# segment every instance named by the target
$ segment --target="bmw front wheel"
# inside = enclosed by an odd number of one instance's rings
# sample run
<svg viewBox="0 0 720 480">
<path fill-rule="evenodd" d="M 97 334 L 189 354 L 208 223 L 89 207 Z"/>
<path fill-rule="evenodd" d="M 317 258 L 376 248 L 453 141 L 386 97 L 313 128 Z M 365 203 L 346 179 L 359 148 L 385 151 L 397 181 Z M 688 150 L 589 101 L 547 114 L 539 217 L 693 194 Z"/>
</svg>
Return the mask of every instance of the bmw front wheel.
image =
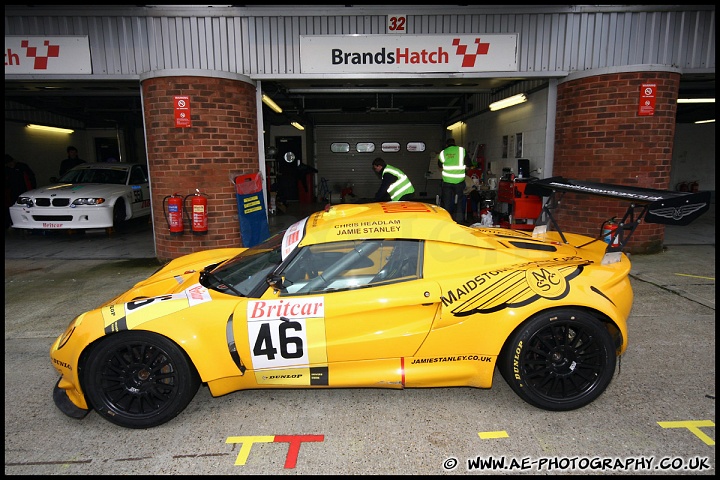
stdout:
<svg viewBox="0 0 720 480">
<path fill-rule="evenodd" d="M 126 222 L 126 206 L 123 200 L 119 198 L 113 208 L 113 228 L 116 230 L 124 226 Z"/>
</svg>

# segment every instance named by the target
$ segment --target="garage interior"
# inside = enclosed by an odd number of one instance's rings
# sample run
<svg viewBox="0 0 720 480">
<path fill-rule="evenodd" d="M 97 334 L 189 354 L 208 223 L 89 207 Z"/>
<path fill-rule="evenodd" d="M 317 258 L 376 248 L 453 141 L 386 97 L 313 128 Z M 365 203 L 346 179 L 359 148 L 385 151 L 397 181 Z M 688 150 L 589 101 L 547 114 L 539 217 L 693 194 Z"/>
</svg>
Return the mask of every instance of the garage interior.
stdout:
<svg viewBox="0 0 720 480">
<path fill-rule="evenodd" d="M 497 93 L 524 79 L 520 78 L 453 78 L 423 79 L 395 79 L 289 80 L 261 81 L 262 91 L 273 99 L 282 109 L 278 114 L 264 104 L 263 109 L 266 125 L 288 125 L 292 121 L 299 121 L 302 125 L 344 124 L 402 124 L 407 123 L 446 124 L 455 118 L 482 113 L 473 111 L 469 97 L 477 93 Z M 68 117 L 83 123 L 86 128 L 114 128 L 127 129 L 142 128 L 143 122 L 139 82 L 135 81 L 115 81 L 5 80 L 6 120 L 12 120 L 14 107 L 7 105 L 8 100 L 38 110 Z M 679 98 L 715 98 L 715 74 L 710 74 L 683 75 L 680 82 Z M 688 104 L 683 102 L 677 106 L 676 124 L 715 119 L 715 103 Z"/>
</svg>

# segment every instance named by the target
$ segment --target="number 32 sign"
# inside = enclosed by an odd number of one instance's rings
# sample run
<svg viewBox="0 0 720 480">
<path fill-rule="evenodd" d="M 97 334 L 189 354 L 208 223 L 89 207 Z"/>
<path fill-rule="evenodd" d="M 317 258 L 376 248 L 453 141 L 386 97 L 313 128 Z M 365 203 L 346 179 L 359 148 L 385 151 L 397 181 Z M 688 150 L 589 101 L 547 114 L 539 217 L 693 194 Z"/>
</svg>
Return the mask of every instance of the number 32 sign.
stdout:
<svg viewBox="0 0 720 480">
<path fill-rule="evenodd" d="M 387 28 L 389 33 L 394 33 L 392 34 L 401 33 L 406 33 L 407 27 L 407 17 L 404 15 L 388 15 L 388 24 Z"/>
</svg>

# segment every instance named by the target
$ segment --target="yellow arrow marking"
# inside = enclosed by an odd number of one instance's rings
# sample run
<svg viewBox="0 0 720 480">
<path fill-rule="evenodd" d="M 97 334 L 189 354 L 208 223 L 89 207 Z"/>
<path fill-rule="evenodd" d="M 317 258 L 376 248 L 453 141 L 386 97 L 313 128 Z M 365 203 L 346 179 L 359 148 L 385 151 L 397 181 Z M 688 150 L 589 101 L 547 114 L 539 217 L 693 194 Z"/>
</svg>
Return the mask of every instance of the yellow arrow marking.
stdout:
<svg viewBox="0 0 720 480">
<path fill-rule="evenodd" d="M 675 275 L 696 278 L 712 280 L 714 281 L 716 279 L 713 277 L 709 277 L 694 275 L 687 274 L 675 273 Z"/>
<path fill-rule="evenodd" d="M 698 420 L 696 421 L 678 421 L 656 422 L 663 428 L 687 428 L 705 443 L 710 446 L 715 445 L 715 441 L 699 429 L 699 427 L 713 427 L 715 426 L 714 422 L 707 420 Z"/>
<path fill-rule="evenodd" d="M 506 431 L 496 431 L 492 432 L 479 432 L 478 434 L 481 439 L 505 438 L 506 438 L 510 437 L 509 436 Z"/>
</svg>

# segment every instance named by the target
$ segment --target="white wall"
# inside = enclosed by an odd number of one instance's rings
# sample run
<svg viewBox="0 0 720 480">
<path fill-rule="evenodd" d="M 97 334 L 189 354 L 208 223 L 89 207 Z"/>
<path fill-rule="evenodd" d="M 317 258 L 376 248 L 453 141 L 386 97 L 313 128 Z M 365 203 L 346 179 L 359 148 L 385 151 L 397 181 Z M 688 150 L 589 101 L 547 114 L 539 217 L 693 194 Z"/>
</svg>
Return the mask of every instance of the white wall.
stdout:
<svg viewBox="0 0 720 480">
<path fill-rule="evenodd" d="M 517 159 L 515 158 L 512 139 L 517 132 L 523 132 L 523 157 L 530 160 L 530 171 L 542 168 L 542 174 L 535 172 L 531 175 L 541 178 L 546 178 L 552 175 L 552 158 L 545 159 L 545 144 L 547 120 L 547 101 L 548 89 L 529 95 L 528 102 L 495 112 L 490 112 L 469 120 L 463 130 L 452 132 L 459 144 L 467 147 L 474 141 L 486 144 L 485 153 L 486 161 L 491 163 L 492 173 L 501 176 L 503 167 L 510 167 L 517 175 Z M 680 181 L 698 181 L 700 191 L 712 191 L 714 203 L 715 179 L 715 123 L 697 125 L 693 124 L 676 124 L 669 189 L 674 190 Z M 508 149 L 508 158 L 502 158 L 502 139 L 503 135 L 508 135 L 511 144 Z"/>
<path fill-rule="evenodd" d="M 11 155 L 18 161 L 28 164 L 35 174 L 38 186 L 48 185 L 50 177 L 58 176 L 61 160 L 67 157 L 66 150 L 67 146 L 73 145 L 78 148 L 79 156 L 87 161 L 88 150 L 84 141 L 80 137 L 85 135 L 81 133 L 65 134 L 36 132 L 28 129 L 22 124 L 11 122 L 5 122 L 5 152 Z"/>
<path fill-rule="evenodd" d="M 548 89 L 528 95 L 528 102 L 494 112 L 489 112 L 469 120 L 465 128 L 463 146 L 468 147 L 473 142 L 485 144 L 486 166 L 489 161 L 492 173 L 501 176 L 503 167 L 509 167 L 517 175 L 517 159 L 515 155 L 516 133 L 522 133 L 522 158 L 530 159 L 530 172 L 539 168 L 543 170 L 543 175 L 534 171 L 532 175 L 542 179 L 546 177 L 545 143 L 547 120 L 547 101 Z M 503 138 L 508 135 L 508 144 L 507 158 L 503 158 Z"/>
<path fill-rule="evenodd" d="M 5 121 L 5 153 L 12 155 L 18 161 L 27 163 L 35 174 L 39 186 L 47 185 L 50 181 L 50 177 L 58 177 L 61 160 L 67 158 L 66 147 L 72 145 L 78 149 L 79 157 L 88 162 L 96 162 L 95 143 L 95 138 L 116 137 L 117 133 L 114 129 L 104 130 L 77 130 L 71 134 L 65 134 L 42 132 L 26 128 L 24 123 Z M 119 148 L 123 149 L 122 135 Z"/>
</svg>

